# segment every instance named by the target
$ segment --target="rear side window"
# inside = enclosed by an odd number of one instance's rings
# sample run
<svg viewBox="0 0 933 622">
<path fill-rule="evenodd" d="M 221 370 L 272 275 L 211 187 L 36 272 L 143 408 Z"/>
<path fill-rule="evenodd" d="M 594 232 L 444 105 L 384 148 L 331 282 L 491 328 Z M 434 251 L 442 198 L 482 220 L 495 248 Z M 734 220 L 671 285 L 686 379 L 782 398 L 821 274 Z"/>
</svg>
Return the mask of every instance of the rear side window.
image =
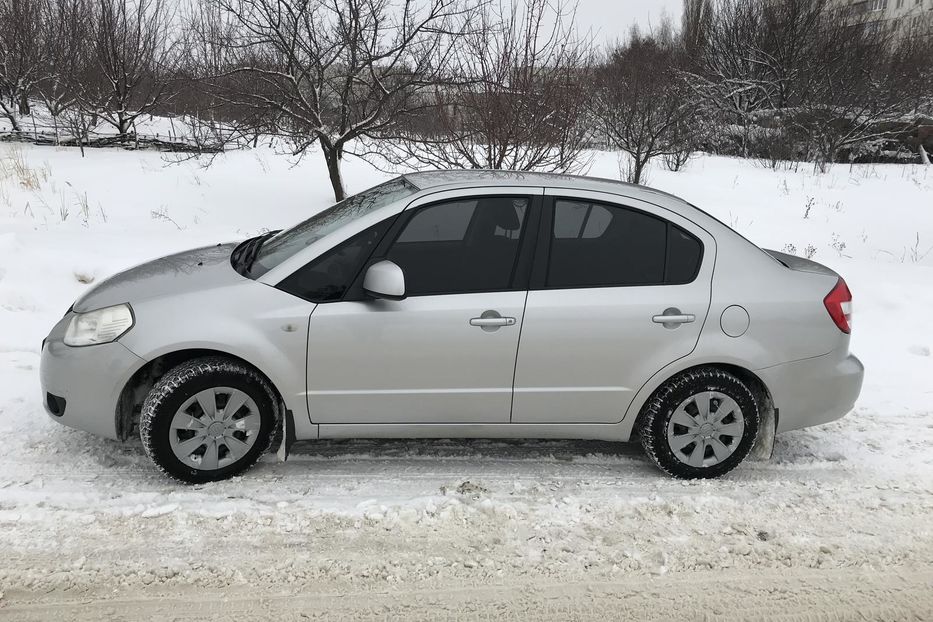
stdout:
<svg viewBox="0 0 933 622">
<path fill-rule="evenodd" d="M 582 201 L 556 200 L 546 281 L 548 288 L 571 288 L 652 285 L 688 283 L 696 277 L 702 257 L 702 245 L 695 237 L 675 225 L 655 216 L 623 207 Z"/>
<path fill-rule="evenodd" d="M 666 282 L 670 284 L 680 284 L 692 282 L 698 272 L 702 257 L 702 245 L 699 240 L 676 225 L 671 225 L 668 238 L 668 244 Z"/>
</svg>

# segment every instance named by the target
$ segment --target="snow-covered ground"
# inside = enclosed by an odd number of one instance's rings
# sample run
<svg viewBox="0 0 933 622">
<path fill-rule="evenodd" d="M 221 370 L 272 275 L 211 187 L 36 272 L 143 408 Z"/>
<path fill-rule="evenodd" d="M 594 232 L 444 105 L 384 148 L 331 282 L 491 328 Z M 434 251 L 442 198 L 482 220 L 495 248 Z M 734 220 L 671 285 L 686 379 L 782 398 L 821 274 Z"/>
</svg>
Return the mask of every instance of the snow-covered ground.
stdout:
<svg viewBox="0 0 933 622">
<path fill-rule="evenodd" d="M 88 284 L 132 264 L 188 247 L 235 239 L 288 225 L 329 204 L 331 192 L 317 153 L 298 164 L 264 149 L 220 155 L 207 170 L 191 160 L 170 166 L 160 153 L 91 149 L 83 160 L 75 150 L 0 144 L 0 619 L 160 619 L 169 609 L 177 618 L 510 619 L 668 619 L 674 615 L 717 620 L 810 613 L 816 619 L 933 619 L 933 166 L 838 166 L 817 177 L 808 166 L 774 172 L 749 161 L 701 156 L 680 173 L 652 169 L 649 184 L 690 199 L 762 246 L 809 254 L 844 274 L 856 298 L 853 349 L 867 365 L 865 386 L 855 412 L 834 424 L 780 436 L 772 462 L 747 464 L 720 481 L 684 483 L 665 479 L 636 448 L 596 442 L 372 441 L 305 443 L 285 465 L 268 458 L 240 479 L 189 488 L 169 482 L 151 467 L 136 441 L 121 445 L 56 425 L 42 411 L 37 377 L 40 339 Z M 345 166 L 348 188 L 356 192 L 389 176 L 352 159 Z M 590 174 L 617 178 L 617 156 L 594 153 Z"/>
</svg>

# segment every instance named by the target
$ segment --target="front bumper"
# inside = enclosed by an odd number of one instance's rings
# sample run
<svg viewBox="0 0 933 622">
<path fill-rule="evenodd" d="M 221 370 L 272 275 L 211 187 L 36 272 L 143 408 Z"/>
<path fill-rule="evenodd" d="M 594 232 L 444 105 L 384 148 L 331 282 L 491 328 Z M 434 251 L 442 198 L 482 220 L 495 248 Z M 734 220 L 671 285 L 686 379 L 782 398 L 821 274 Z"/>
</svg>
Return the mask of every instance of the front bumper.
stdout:
<svg viewBox="0 0 933 622">
<path fill-rule="evenodd" d="M 851 411 L 860 393 L 865 369 L 859 359 L 845 351 L 831 353 L 821 356 L 783 364 L 756 371 L 769 389 L 775 406 L 779 411 L 777 431 L 781 432 L 823 424 L 839 419 Z"/>
<path fill-rule="evenodd" d="M 68 426 L 112 439 L 118 439 L 116 423 L 117 406 L 121 391 L 134 372 L 146 362 L 118 342 L 81 347 L 66 346 L 62 340 L 72 313 L 68 313 L 54 328 L 43 344 L 40 363 L 41 398 L 46 411 L 53 420 Z"/>
</svg>

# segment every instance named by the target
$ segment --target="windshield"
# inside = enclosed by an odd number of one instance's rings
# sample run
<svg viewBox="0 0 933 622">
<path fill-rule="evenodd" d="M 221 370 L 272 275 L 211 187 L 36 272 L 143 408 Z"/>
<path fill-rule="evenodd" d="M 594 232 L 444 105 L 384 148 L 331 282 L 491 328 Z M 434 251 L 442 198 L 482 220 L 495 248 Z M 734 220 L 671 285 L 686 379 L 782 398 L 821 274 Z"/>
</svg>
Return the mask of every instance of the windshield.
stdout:
<svg viewBox="0 0 933 622">
<path fill-rule="evenodd" d="M 348 198 L 317 214 L 290 229 L 285 230 L 266 240 L 262 245 L 250 270 L 250 277 L 257 278 L 308 246 L 352 221 L 391 204 L 415 193 L 419 189 L 403 177 L 399 177 Z"/>
</svg>

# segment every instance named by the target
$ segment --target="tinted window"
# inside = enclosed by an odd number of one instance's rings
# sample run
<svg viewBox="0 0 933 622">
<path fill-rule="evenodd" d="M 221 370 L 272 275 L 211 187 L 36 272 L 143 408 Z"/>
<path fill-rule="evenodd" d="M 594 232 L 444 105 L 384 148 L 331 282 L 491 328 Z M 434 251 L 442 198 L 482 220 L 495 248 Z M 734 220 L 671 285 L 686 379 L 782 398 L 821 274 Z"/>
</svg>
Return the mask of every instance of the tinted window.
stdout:
<svg viewBox="0 0 933 622">
<path fill-rule="evenodd" d="M 670 284 L 681 283 L 688 283 L 694 279 L 699 270 L 702 256 L 702 245 L 698 239 L 676 226 L 671 225 L 668 241 L 668 250 L 666 280 Z"/>
<path fill-rule="evenodd" d="M 473 200 L 444 203 L 428 209 L 421 210 L 416 213 L 398 238 L 398 243 L 437 241 L 450 241 L 463 240 L 474 213 L 477 201 Z"/>
<path fill-rule="evenodd" d="M 511 286 L 513 271 L 518 253 L 520 238 L 529 203 L 527 198 L 503 197 L 484 197 L 436 204 L 419 209 L 411 217 L 388 252 L 386 257 L 400 266 L 405 274 L 407 292 L 408 296 L 506 290 Z"/>
<path fill-rule="evenodd" d="M 631 209 L 582 201 L 556 200 L 546 285 L 552 288 L 646 285 L 689 282 L 696 276 L 702 253 L 702 245 L 693 236 L 657 217 Z"/>
<path fill-rule="evenodd" d="M 356 235 L 317 258 L 285 279 L 278 285 L 279 289 L 314 302 L 329 302 L 339 300 L 343 297 L 361 268 L 385 233 L 394 219 L 388 219 Z"/>
<path fill-rule="evenodd" d="M 611 221 L 612 216 L 610 210 L 600 205 L 568 201 L 561 203 L 561 208 L 555 212 L 554 231 L 554 237 L 559 239 L 570 238 L 596 238 L 602 236 Z"/>
</svg>

